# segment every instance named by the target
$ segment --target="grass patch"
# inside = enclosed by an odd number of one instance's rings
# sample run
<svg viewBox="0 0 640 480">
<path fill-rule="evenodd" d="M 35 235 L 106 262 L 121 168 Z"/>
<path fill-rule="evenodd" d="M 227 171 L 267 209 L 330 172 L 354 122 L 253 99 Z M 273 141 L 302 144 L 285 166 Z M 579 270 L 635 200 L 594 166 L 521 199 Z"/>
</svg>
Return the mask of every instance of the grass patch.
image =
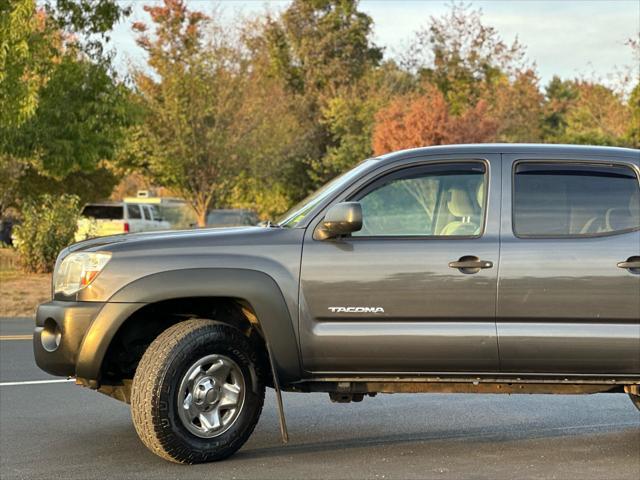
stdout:
<svg viewBox="0 0 640 480">
<path fill-rule="evenodd" d="M 50 300 L 51 296 L 51 274 L 31 274 L 22 272 L 17 269 L 17 255 L 12 249 L 1 248 L 0 253 L 0 317 L 33 317 L 38 304 Z"/>
</svg>

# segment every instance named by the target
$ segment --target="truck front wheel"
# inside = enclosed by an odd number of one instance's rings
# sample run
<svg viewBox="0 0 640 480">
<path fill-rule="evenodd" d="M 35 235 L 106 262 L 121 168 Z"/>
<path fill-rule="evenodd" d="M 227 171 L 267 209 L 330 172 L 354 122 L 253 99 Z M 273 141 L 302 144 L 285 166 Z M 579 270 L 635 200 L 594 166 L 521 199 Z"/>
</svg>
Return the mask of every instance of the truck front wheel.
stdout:
<svg viewBox="0 0 640 480">
<path fill-rule="evenodd" d="M 133 380 L 131 405 L 133 422 L 140 439 L 151 451 L 168 460 L 179 463 L 197 463 L 221 460 L 231 455 L 245 443 L 255 427 L 262 409 L 265 389 L 258 356 L 245 336 L 234 327 L 208 320 L 187 320 L 172 326 L 157 337 L 146 350 L 138 366 Z"/>
</svg>

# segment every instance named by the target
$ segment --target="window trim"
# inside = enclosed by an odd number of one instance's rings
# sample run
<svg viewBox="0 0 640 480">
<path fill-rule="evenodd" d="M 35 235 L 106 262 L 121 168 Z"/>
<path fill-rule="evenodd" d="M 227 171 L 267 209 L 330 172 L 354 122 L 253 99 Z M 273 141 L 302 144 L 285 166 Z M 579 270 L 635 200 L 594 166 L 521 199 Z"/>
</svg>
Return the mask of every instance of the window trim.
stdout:
<svg viewBox="0 0 640 480">
<path fill-rule="evenodd" d="M 511 173 L 511 231 L 515 238 L 527 240 L 561 240 L 584 239 L 610 237 L 640 231 L 640 226 L 608 232 L 585 234 L 555 235 L 527 234 L 517 234 L 515 226 L 515 182 L 516 170 L 520 164 L 561 164 L 575 166 L 594 167 L 592 166 L 609 167 L 620 167 L 629 169 L 635 176 L 638 183 L 638 187 L 640 190 L 640 175 L 637 168 L 632 164 L 614 161 L 595 161 L 560 159 L 551 159 L 535 158 L 533 159 L 519 159 L 513 162 Z"/>
<path fill-rule="evenodd" d="M 485 159 L 477 158 L 469 158 L 467 159 L 450 160 L 446 159 L 441 160 L 399 165 L 394 168 L 383 171 L 368 182 L 346 197 L 343 201 L 359 201 L 354 199 L 362 194 L 367 194 L 370 189 L 374 189 L 376 184 L 388 176 L 396 174 L 404 170 L 410 170 L 422 168 L 438 167 L 443 165 L 460 164 L 480 164 L 484 167 L 485 187 L 484 203 L 482 207 L 483 215 L 480 234 L 474 235 L 375 235 L 357 236 L 349 235 L 343 238 L 359 241 L 384 240 L 456 240 L 467 240 L 480 239 L 485 235 L 488 218 L 488 211 L 491 179 L 489 162 Z"/>
</svg>

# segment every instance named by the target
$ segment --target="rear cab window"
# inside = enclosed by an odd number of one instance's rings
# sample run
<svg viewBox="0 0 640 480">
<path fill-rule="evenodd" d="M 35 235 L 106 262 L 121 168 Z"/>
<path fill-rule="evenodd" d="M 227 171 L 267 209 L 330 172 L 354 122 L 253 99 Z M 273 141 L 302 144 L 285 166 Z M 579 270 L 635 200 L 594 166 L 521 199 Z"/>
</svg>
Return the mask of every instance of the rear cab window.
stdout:
<svg viewBox="0 0 640 480">
<path fill-rule="evenodd" d="M 519 238 L 562 238 L 604 236 L 632 231 L 640 229 L 640 185 L 636 171 L 629 166 L 616 164 L 568 162 L 520 161 L 514 166 L 513 179 L 513 232 Z"/>
<path fill-rule="evenodd" d="M 101 220 L 105 219 L 106 220 L 123 219 L 124 212 L 123 211 L 123 207 L 120 205 L 86 205 L 82 211 L 81 215 L 85 217 Z"/>
</svg>

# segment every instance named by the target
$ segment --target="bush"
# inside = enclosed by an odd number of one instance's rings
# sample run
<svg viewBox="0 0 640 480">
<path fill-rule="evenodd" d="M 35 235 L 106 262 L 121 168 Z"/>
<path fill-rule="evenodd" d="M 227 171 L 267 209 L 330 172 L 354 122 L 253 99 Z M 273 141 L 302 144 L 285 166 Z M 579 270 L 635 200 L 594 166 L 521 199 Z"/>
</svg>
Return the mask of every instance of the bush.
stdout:
<svg viewBox="0 0 640 480">
<path fill-rule="evenodd" d="M 58 252 L 73 242 L 80 212 L 79 197 L 65 194 L 60 196 L 42 195 L 37 202 L 32 202 L 25 205 L 22 210 L 22 223 L 14 228 L 14 243 L 20 257 L 20 264 L 23 269 L 29 272 L 43 273 L 52 272 Z"/>
</svg>

